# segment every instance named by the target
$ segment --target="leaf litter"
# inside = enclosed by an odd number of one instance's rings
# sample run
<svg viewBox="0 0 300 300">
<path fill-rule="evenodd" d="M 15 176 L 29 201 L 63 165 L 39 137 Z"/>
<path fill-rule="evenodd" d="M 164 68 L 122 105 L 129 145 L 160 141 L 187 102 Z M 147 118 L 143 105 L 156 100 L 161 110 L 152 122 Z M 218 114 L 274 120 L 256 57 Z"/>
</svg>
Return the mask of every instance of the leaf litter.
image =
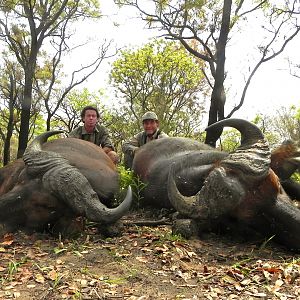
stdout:
<svg viewBox="0 0 300 300">
<path fill-rule="evenodd" d="M 104 238 L 94 228 L 90 228 L 78 239 L 58 239 L 45 234 L 26 235 L 21 232 L 4 236 L 0 243 L 0 299 L 107 299 L 128 299 L 132 300 L 153 299 L 267 299 L 300 299 L 300 258 L 298 254 L 290 252 L 271 242 L 261 248 L 259 243 L 241 242 L 227 237 L 210 234 L 198 239 L 185 240 L 178 236 L 173 236 L 169 224 L 156 227 L 138 226 L 126 226 L 121 236 L 110 238 Z"/>
</svg>

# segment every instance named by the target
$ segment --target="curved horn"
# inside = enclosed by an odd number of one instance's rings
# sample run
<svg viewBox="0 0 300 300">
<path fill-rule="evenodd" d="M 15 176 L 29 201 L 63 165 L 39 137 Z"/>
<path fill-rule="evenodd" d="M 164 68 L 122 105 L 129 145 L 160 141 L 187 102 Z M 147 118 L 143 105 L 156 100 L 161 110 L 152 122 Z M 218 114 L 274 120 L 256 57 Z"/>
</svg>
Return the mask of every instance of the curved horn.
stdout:
<svg viewBox="0 0 300 300">
<path fill-rule="evenodd" d="M 42 144 L 46 142 L 48 138 L 52 136 L 64 132 L 62 131 L 48 131 L 36 137 L 27 147 L 23 155 L 23 159 L 27 167 L 28 174 L 34 176 L 43 174 L 54 166 L 55 166 L 61 163 L 68 163 L 60 154 L 53 152 L 47 152 L 42 150 Z"/>
<path fill-rule="evenodd" d="M 41 147 L 46 141 L 47 143 L 48 138 L 54 135 L 65 132 L 61 130 L 57 130 L 55 131 L 48 131 L 41 134 L 34 138 L 34 139 L 27 147 L 25 151 L 25 153 L 29 151 L 31 152 L 34 151 L 41 151 Z"/>
<path fill-rule="evenodd" d="M 170 201 L 176 210 L 182 214 L 191 218 L 204 220 L 208 220 L 216 218 L 225 214 L 237 206 L 245 195 L 244 189 L 238 179 L 227 175 L 224 168 L 217 168 L 212 171 L 207 178 L 203 186 L 197 195 L 189 197 L 182 196 L 177 188 L 174 177 L 175 177 L 174 166 L 172 166 L 169 173 L 168 180 L 168 194 Z"/>
<path fill-rule="evenodd" d="M 60 166 L 53 167 L 53 168 L 44 174 L 43 179 L 43 185 L 49 190 L 55 193 L 58 197 L 62 199 L 77 213 L 86 217 L 92 221 L 106 223 L 112 223 L 124 216 L 131 206 L 132 200 L 132 191 L 130 186 L 129 186 L 126 197 L 118 207 L 114 208 L 108 208 L 103 204 L 100 201 L 97 194 L 93 189 L 87 179 L 75 168 L 69 165 Z"/>
<path fill-rule="evenodd" d="M 260 129 L 256 125 L 241 119 L 225 119 L 214 124 L 208 127 L 209 129 L 228 126 L 235 128 L 241 132 L 241 144 L 234 152 L 229 154 L 225 159 L 221 161 L 221 164 L 224 168 L 233 170 L 241 176 L 248 185 L 254 181 L 261 180 L 267 176 L 270 168 L 271 156 L 268 143 Z"/>
<path fill-rule="evenodd" d="M 55 194 L 78 213 L 85 216 L 92 221 L 108 223 L 114 222 L 124 215 L 127 212 L 131 205 L 132 199 L 132 192 L 130 186 L 128 189 L 127 194 L 123 202 L 118 207 L 110 209 L 101 203 L 96 192 L 92 188 L 86 177 L 81 174 L 78 169 L 70 165 L 68 161 L 58 153 L 47 151 L 43 151 L 41 148 L 42 144 L 51 136 L 61 132 L 59 131 L 55 131 L 51 132 L 47 132 L 39 136 L 29 145 L 24 154 L 23 159 L 28 169 L 29 175 L 42 176 L 43 186 Z"/>
<path fill-rule="evenodd" d="M 212 148 L 209 150 L 197 150 L 182 156 L 173 160 L 176 164 L 174 166 L 174 174 L 176 174 L 176 178 L 175 182 L 179 191 L 184 191 L 184 195 L 187 196 L 195 195 L 201 188 L 206 178 L 210 172 L 214 169 L 216 164 L 226 156 L 229 154 L 216 150 Z M 166 170 L 166 181 L 168 178 L 169 170 L 165 168 Z M 164 170 L 160 170 L 161 174 Z"/>
<path fill-rule="evenodd" d="M 250 145 L 254 143 L 258 140 L 264 139 L 264 136 L 260 129 L 254 124 L 248 121 L 241 119 L 236 119 L 232 118 L 234 119 L 225 119 L 217 122 L 209 126 L 205 129 L 206 131 L 211 130 L 217 130 L 222 129 L 225 127 L 232 127 L 238 130 L 241 134 L 241 147 Z"/>
</svg>

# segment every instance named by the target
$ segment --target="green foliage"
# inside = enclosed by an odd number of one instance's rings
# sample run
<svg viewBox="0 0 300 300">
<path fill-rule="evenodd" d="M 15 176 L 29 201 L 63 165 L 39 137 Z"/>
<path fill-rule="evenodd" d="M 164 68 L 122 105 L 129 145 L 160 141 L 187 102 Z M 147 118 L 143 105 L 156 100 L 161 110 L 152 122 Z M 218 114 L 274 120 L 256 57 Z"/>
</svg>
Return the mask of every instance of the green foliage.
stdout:
<svg viewBox="0 0 300 300">
<path fill-rule="evenodd" d="M 272 121 L 273 131 L 277 132 L 277 133 L 282 141 L 288 139 L 290 139 L 296 142 L 300 142 L 300 107 L 298 107 L 294 105 L 293 105 L 289 107 L 282 107 L 275 112 L 277 113 L 273 116 L 271 116 Z"/>
<path fill-rule="evenodd" d="M 90 105 L 98 107 L 100 103 L 100 99 L 98 94 L 92 93 L 86 88 L 82 89 L 84 90 L 75 90 L 68 94 L 67 98 L 69 103 L 68 104 L 74 108 L 74 110 L 78 111 L 80 113 L 82 109 L 86 106 Z"/>
<path fill-rule="evenodd" d="M 240 144 L 240 133 L 235 129 L 227 129 L 229 130 L 224 130 L 220 139 L 221 140 L 220 147 L 222 151 L 231 152 L 235 150 Z"/>
<path fill-rule="evenodd" d="M 175 242 L 182 242 L 186 240 L 179 234 L 168 233 L 164 233 L 159 236 L 159 243 L 165 243 L 166 241 Z"/>
<path fill-rule="evenodd" d="M 160 128 L 171 135 L 176 135 L 191 136 L 200 131 L 200 124 L 202 119 L 203 105 L 199 98 L 200 92 L 205 90 L 203 83 L 203 74 L 201 68 L 202 65 L 185 51 L 182 47 L 174 42 L 168 42 L 161 40 L 157 40 L 136 50 L 128 49 L 121 51 L 120 56 L 113 64 L 110 76 L 110 82 L 115 90 L 116 97 L 120 99 L 117 113 L 122 115 L 124 120 L 124 127 L 122 131 L 122 135 L 127 138 L 140 130 L 141 124 L 141 117 L 144 112 L 151 109 L 157 113 L 160 121 Z"/>
<path fill-rule="evenodd" d="M 89 105 L 97 107 L 100 114 L 100 121 L 106 125 L 106 119 L 110 117 L 101 101 L 101 97 L 102 95 L 101 91 L 91 93 L 86 87 L 82 90 L 74 90 L 68 93 L 57 112 L 53 119 L 52 128 L 57 128 L 65 130 L 67 132 L 69 132 L 79 125 L 81 121 L 81 112 L 84 107 Z"/>
<path fill-rule="evenodd" d="M 282 107 L 275 112 L 277 113 L 270 115 L 264 115 L 260 114 L 256 116 L 252 123 L 256 124 L 260 128 L 269 142 L 271 148 L 273 148 L 280 144 L 285 140 L 291 139 L 298 144 L 300 141 L 300 108 L 294 105 L 288 107 Z"/>
<path fill-rule="evenodd" d="M 278 132 L 274 131 L 273 126 L 272 116 L 265 116 L 261 114 L 258 114 L 252 122 L 259 127 L 262 132 L 267 140 L 268 140 L 270 147 L 272 147 L 276 144 L 277 144 L 279 139 L 278 134 Z"/>
<path fill-rule="evenodd" d="M 128 169 L 126 169 L 123 165 L 119 165 L 118 167 L 118 171 L 120 175 L 120 188 L 123 189 L 127 189 L 129 185 L 131 185 L 134 180 L 134 174 L 132 170 Z"/>
<path fill-rule="evenodd" d="M 132 188 L 133 193 L 134 197 L 134 206 L 139 208 L 142 204 L 143 199 L 142 192 L 145 188 L 147 185 L 143 182 L 142 182 L 140 178 L 134 174 L 131 170 L 125 168 L 125 167 L 121 165 L 119 166 L 118 167 L 118 171 L 120 175 L 120 189 L 123 190 L 127 190 L 128 186 L 131 186 Z"/>
<path fill-rule="evenodd" d="M 13 278 L 15 273 L 17 273 L 19 268 L 24 264 L 27 262 L 27 257 L 23 257 L 21 260 L 17 261 L 16 261 L 12 259 L 9 262 L 7 268 L 6 280 L 11 281 Z"/>
<path fill-rule="evenodd" d="M 291 177 L 291 179 L 292 179 L 297 182 L 300 182 L 300 172 L 298 171 L 294 173 Z"/>
</svg>

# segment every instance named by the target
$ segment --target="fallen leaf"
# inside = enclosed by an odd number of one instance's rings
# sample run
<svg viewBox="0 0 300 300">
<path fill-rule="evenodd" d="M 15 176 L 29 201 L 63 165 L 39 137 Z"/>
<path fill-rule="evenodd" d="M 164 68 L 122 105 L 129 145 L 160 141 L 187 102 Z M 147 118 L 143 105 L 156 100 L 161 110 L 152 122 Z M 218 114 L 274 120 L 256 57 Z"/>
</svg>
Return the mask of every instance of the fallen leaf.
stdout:
<svg viewBox="0 0 300 300">
<path fill-rule="evenodd" d="M 42 284 L 45 282 L 45 278 L 40 274 L 39 273 L 35 275 L 35 281 L 39 283 L 43 283 Z"/>
<path fill-rule="evenodd" d="M 33 259 L 37 256 L 36 255 L 33 250 L 34 249 L 29 249 L 26 256 L 31 259 Z"/>
<path fill-rule="evenodd" d="M 49 279 L 53 280 L 54 282 L 56 280 L 58 276 L 56 271 L 55 270 L 51 270 L 47 275 Z"/>
<path fill-rule="evenodd" d="M 245 286 L 250 284 L 251 283 L 251 279 L 245 279 L 241 281 L 241 285 L 244 285 Z"/>
<path fill-rule="evenodd" d="M 222 279 L 223 281 L 228 283 L 231 284 L 237 284 L 237 281 L 230 276 L 228 275 L 226 275 L 222 277 Z"/>
<path fill-rule="evenodd" d="M 3 238 L 3 242 L 0 244 L 5 245 L 10 245 L 14 242 L 14 238 L 13 234 L 9 233 L 7 234 L 5 234 Z"/>
<path fill-rule="evenodd" d="M 146 263 L 150 260 L 149 259 L 145 257 L 136 257 L 137 260 L 141 262 Z"/>
<path fill-rule="evenodd" d="M 21 295 L 21 293 L 19 292 L 14 292 L 13 294 L 14 298 L 19 298 Z"/>
</svg>

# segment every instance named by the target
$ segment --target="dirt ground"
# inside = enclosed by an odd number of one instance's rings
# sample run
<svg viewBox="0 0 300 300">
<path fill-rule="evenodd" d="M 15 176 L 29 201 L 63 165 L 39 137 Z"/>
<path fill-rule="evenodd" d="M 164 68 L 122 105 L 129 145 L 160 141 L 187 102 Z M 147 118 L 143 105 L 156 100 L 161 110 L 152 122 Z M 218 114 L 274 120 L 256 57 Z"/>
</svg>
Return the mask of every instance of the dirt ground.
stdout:
<svg viewBox="0 0 300 300">
<path fill-rule="evenodd" d="M 26 235 L 21 232 L 7 235 L 0 242 L 0 299 L 107 299 L 257 299 L 300 299 L 300 256 L 270 242 L 257 241 L 253 243 L 243 243 L 232 240 L 227 236 L 208 235 L 204 238 L 187 240 L 171 234 L 171 225 L 151 226 L 139 226 L 131 224 L 133 219 L 139 219 L 139 214 L 123 219 L 126 225 L 121 236 L 105 239 L 92 225 L 78 239 L 62 239 L 43 234 Z"/>
</svg>

